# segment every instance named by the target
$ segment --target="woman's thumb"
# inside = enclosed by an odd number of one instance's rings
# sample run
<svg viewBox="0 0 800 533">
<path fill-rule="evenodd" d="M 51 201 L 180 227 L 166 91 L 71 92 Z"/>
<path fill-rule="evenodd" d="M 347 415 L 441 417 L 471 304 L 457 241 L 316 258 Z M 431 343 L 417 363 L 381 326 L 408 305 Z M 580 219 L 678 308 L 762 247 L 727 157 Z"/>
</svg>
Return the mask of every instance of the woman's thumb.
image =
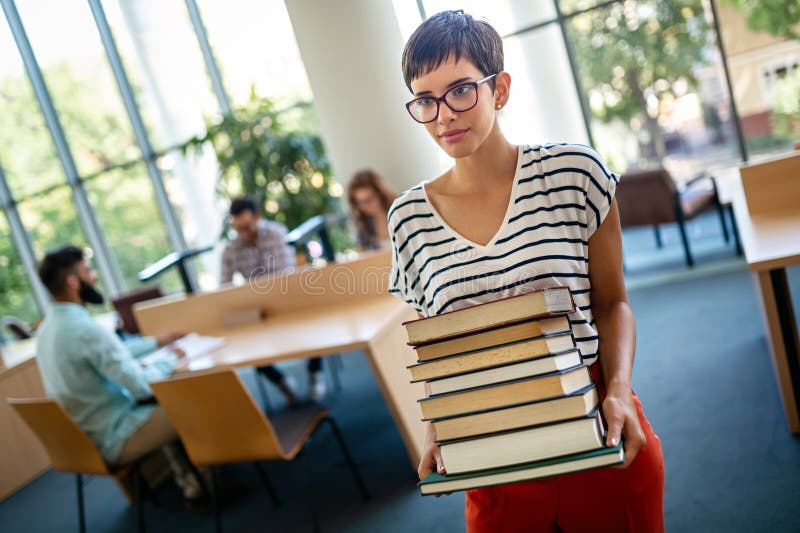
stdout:
<svg viewBox="0 0 800 533">
<path fill-rule="evenodd" d="M 437 469 L 437 473 L 442 474 L 446 473 L 445 472 L 445 468 L 443 460 L 441 456 L 441 453 L 437 450 L 437 451 L 438 452 L 434 453 L 434 458 L 436 463 Z"/>
</svg>

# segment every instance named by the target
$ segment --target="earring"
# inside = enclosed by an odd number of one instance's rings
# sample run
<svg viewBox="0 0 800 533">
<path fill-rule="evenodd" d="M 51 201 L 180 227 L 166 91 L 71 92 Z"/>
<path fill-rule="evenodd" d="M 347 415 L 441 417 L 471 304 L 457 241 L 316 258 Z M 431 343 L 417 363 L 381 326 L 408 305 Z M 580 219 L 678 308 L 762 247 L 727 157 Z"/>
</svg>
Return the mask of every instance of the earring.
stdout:
<svg viewBox="0 0 800 533">
<path fill-rule="evenodd" d="M 502 105 L 498 104 L 496 106 L 497 111 L 498 109 L 499 111 L 502 107 Z"/>
</svg>

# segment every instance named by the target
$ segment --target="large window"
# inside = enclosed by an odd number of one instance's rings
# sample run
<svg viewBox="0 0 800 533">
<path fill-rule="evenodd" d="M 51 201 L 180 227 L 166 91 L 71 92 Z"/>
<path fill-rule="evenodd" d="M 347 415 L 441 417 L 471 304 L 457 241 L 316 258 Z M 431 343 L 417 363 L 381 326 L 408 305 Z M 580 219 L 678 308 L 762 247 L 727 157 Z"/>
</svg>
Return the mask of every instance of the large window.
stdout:
<svg viewBox="0 0 800 533">
<path fill-rule="evenodd" d="M 273 99 L 279 107 L 285 107 L 299 101 L 310 101 L 311 90 L 293 33 L 291 23 L 283 0 L 264 0 L 257 2 L 246 0 L 230 0 L 223 2 L 212 0 L 199 0 L 198 4 L 207 28 L 209 41 L 220 66 L 227 90 L 234 105 L 246 104 L 252 94 Z"/>
<path fill-rule="evenodd" d="M 555 5 L 549 0 L 542 1 L 518 0 L 505 0 L 489 2 L 478 0 L 461 1 L 457 0 L 424 0 L 423 5 L 426 16 L 430 16 L 445 10 L 461 9 L 477 18 L 487 20 L 502 35 L 506 35 L 523 30 L 533 25 L 552 20 L 556 17 Z"/>
<path fill-rule="evenodd" d="M 15 0 L 0 18 L 0 158 L 10 196 L 6 208 L 17 211 L 24 229 L 12 235 L 6 219 L 0 214 L 0 311 L 31 321 L 39 317 L 26 271 L 13 243 L 21 242 L 39 259 L 46 251 L 68 243 L 89 249 L 107 294 L 139 287 L 138 272 L 184 242 L 191 247 L 219 242 L 227 203 L 221 192 L 217 159 L 211 143 L 184 151 L 181 145 L 206 134 L 207 125 L 219 123 L 223 110 L 249 103 L 251 98 L 270 97 L 283 109 L 312 98 L 283 2 L 276 0 L 265 2 L 198 2 L 205 21 L 191 18 L 185 0 L 100 0 L 114 44 L 122 61 L 120 70 L 112 70 L 113 61 L 100 35 L 106 24 L 85 0 Z M 202 289 L 217 286 L 219 256 L 207 253 L 192 268 Z M 170 292 L 183 287 L 174 271 L 157 281 Z M 223 72 L 227 94 L 213 91 L 212 72 Z M 205 25 L 214 42 L 210 46 L 199 28 Z M 144 129 L 136 129 L 131 117 L 141 117 Z M 18 31 L 22 53 L 12 35 L 11 27 Z M 119 87 L 133 96 L 125 105 Z M 54 121 L 44 121 L 51 102 Z M 202 48 L 212 49 L 215 54 L 203 56 Z M 25 69 L 22 56 L 32 58 Z M 45 83 L 36 85 L 38 71 Z"/>
<path fill-rule="evenodd" d="M 205 131 L 205 119 L 219 115 L 220 109 L 211 88 L 195 34 L 190 23 L 183 0 L 116 0 L 102 2 L 131 82 L 138 93 L 138 102 L 155 149 L 167 149 Z"/>
<path fill-rule="evenodd" d="M 87 2 L 79 0 L 18 1 L 18 9 L 68 140 L 79 172 L 83 174 L 97 173 L 112 165 L 136 158 L 138 153 L 133 133 L 118 92 Z M 63 39 L 53 39 L 58 34 L 66 34 Z"/>
<path fill-rule="evenodd" d="M 65 178 L 55 153 L 54 148 L 39 111 L 38 105 L 20 64 L 17 68 L 0 71 L 0 158 L 2 159 L 9 187 L 15 196 L 23 197 L 65 182 Z M 4 58 L 3 63 L 15 57 L 7 53 L 8 47 L 0 46 L 0 54 Z M 4 28 L 0 24 L 0 43 L 7 42 L 3 35 Z"/>
<path fill-rule="evenodd" d="M 592 142 L 615 171 L 622 172 L 634 167 L 665 166 L 680 183 L 707 169 L 737 165 L 744 155 L 739 145 L 734 113 L 709 3 L 703 0 L 558 0 L 482 2 L 443 0 L 425 0 L 420 3 L 408 1 L 406 7 L 416 3 L 421 15 L 430 16 L 444 9 L 461 9 L 492 24 L 503 37 L 507 70 L 512 74 L 512 98 L 501 116 L 505 131 L 513 142 Z M 795 69 L 793 57 L 784 50 L 778 62 L 762 61 L 764 67 L 748 78 L 758 86 L 739 91 L 755 110 L 744 122 L 752 132 L 747 146 L 779 145 L 775 113 L 764 111 L 764 99 L 778 99 L 794 75 L 800 88 L 800 69 Z M 409 35 L 419 21 L 405 15 L 403 33 Z M 728 38 L 734 42 L 745 26 L 729 25 Z M 733 7 L 722 8 L 723 30 L 730 21 Z M 798 127 L 799 120 L 784 120 L 784 150 L 787 128 Z"/>
<path fill-rule="evenodd" d="M 16 197 L 23 197 L 66 182 L 39 107 L 8 27 L 4 21 L 0 25 L 0 111 L 0 158 L 11 193 Z"/>
<path fill-rule="evenodd" d="M 33 242 L 34 248 L 39 255 L 62 239 L 70 239 L 83 247 L 87 244 L 72 205 L 69 189 L 35 96 L 26 75 L 8 26 L 3 22 L 0 26 L 0 97 L 0 164 L 9 190 Z M 31 324 L 41 317 L 41 310 L 37 308 L 29 281 L 4 214 L 0 213 L 0 316 L 11 315 Z"/>
<path fill-rule="evenodd" d="M 665 166 L 679 182 L 711 167 L 735 165 L 740 159 L 729 101 L 726 95 L 714 33 L 702 0 L 629 0 L 597 8 L 569 18 L 568 35 L 574 47 L 577 67 L 591 113 L 592 132 L 598 148 L 618 172 L 631 167 Z"/>
<path fill-rule="evenodd" d="M 4 217 L 0 216 L 0 296 L 0 316 L 13 316 L 28 323 L 32 323 L 40 318 L 39 314 L 27 276 L 12 239 L 8 225 Z M 0 332 L 0 341 L 4 333 Z"/>
<path fill-rule="evenodd" d="M 211 147 L 185 155 L 175 148 L 190 138 L 204 135 L 207 122 L 217 122 L 222 111 L 212 89 L 202 55 L 183 0 L 156 0 L 134 1 L 103 1 L 110 26 L 113 31 L 128 73 L 137 92 L 137 99 L 155 149 L 159 152 L 158 163 L 170 201 L 179 216 L 187 243 L 191 248 L 216 242 L 221 232 L 223 211 L 218 204 L 215 192 L 218 169 Z M 218 253 L 202 255 L 197 262 L 199 282 L 204 289 L 214 287 L 219 260 Z M 253 58 L 249 55 L 242 59 L 247 61 Z"/>
<path fill-rule="evenodd" d="M 800 138 L 800 40 L 770 34 L 764 31 L 756 31 L 750 28 L 744 15 L 738 9 L 721 2 L 718 8 L 722 38 L 728 59 L 736 103 L 743 133 L 750 156 L 754 158 L 765 157 L 792 149 L 793 141 Z"/>
<path fill-rule="evenodd" d="M 72 196 L 71 188 L 65 184 L 44 193 L 28 197 L 17 204 L 18 212 L 32 242 L 33 250 L 37 258 L 41 258 L 47 252 L 68 244 L 80 247 L 88 250 L 90 260 L 93 253 L 85 236 Z M 101 291 L 108 293 L 107 285 L 101 275 L 98 285 Z"/>
<path fill-rule="evenodd" d="M 90 204 L 113 256 L 108 258 L 114 273 L 119 269 L 122 284 L 119 291 L 138 286 L 137 272 L 171 250 L 163 222 L 154 199 L 152 185 L 141 165 L 127 166 L 141 156 L 128 115 L 123 105 L 93 18 L 87 3 L 75 0 L 68 2 L 50 2 L 44 11 L 38 3 L 20 2 L 19 12 L 68 142 Z M 45 240 L 33 238 L 39 255 L 48 249 L 69 243 L 80 243 L 81 239 L 68 188 L 63 187 L 31 199 L 27 202 L 37 208 L 25 208 L 26 227 L 35 235 L 49 230 L 41 228 L 58 220 L 70 220 L 54 227 Z M 76 38 L 65 41 L 51 38 L 62 28 L 67 28 Z"/>
<path fill-rule="evenodd" d="M 142 163 L 137 163 L 129 167 L 111 170 L 89 181 L 85 185 L 89 200 L 104 230 L 107 241 L 116 259 L 127 287 L 134 287 L 139 284 L 137 274 L 146 266 L 156 261 L 172 251 L 166 235 L 165 227 L 157 210 L 151 184 Z M 162 289 L 167 291 L 180 289 L 181 285 L 177 273 L 172 272 L 159 278 Z"/>
</svg>

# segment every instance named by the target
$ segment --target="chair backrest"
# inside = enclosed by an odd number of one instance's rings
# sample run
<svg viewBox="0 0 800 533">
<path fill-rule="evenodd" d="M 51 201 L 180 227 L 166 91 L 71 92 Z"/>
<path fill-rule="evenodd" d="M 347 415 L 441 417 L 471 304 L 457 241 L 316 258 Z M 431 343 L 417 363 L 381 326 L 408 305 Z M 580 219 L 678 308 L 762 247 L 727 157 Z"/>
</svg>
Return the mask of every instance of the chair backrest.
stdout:
<svg viewBox="0 0 800 533">
<path fill-rule="evenodd" d="M 108 475 L 109 471 L 105 462 L 97 448 L 87 435 L 72 419 L 57 401 L 50 399 L 21 399 L 7 398 L 8 403 L 18 413 L 37 436 L 44 446 L 52 465 L 56 470 L 75 473 Z"/>
<path fill-rule="evenodd" d="M 665 168 L 632 171 L 622 176 L 616 192 L 616 197 L 619 209 L 621 225 L 625 227 L 629 227 L 667 223 L 676 221 L 675 202 L 677 191 L 674 181 Z"/>
<path fill-rule="evenodd" d="M 176 429 L 192 462 L 200 466 L 286 458 L 285 454 L 271 425 L 234 370 L 219 370 L 151 383 L 154 395 Z"/>
<path fill-rule="evenodd" d="M 3 325 L 13 334 L 16 339 L 23 340 L 33 337 L 33 333 L 30 327 L 22 321 L 12 316 L 3 316 L 2 321 Z"/>
<path fill-rule="evenodd" d="M 136 321 L 133 311 L 133 305 L 139 302 L 160 298 L 165 295 L 158 286 L 139 289 L 129 292 L 112 299 L 112 303 L 114 307 L 119 315 L 122 322 L 122 328 L 125 332 L 133 334 L 139 333 L 139 327 Z"/>
</svg>

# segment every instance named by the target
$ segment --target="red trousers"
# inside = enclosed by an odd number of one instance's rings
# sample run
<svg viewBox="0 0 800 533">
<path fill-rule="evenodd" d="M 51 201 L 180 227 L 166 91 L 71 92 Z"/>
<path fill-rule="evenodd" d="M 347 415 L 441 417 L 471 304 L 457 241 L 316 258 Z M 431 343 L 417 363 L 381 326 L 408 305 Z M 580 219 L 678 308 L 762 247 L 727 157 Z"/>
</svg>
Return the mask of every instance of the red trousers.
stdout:
<svg viewBox="0 0 800 533">
<path fill-rule="evenodd" d="M 639 399 L 634 393 L 634 400 L 642 428 L 646 436 L 646 444 L 638 453 L 632 464 L 626 469 L 610 467 L 532 481 L 467 491 L 465 513 L 468 533 L 576 532 L 611 533 L 635 532 L 640 533 L 663 532 L 663 507 L 664 467 L 661 443 L 645 416 Z"/>
</svg>

